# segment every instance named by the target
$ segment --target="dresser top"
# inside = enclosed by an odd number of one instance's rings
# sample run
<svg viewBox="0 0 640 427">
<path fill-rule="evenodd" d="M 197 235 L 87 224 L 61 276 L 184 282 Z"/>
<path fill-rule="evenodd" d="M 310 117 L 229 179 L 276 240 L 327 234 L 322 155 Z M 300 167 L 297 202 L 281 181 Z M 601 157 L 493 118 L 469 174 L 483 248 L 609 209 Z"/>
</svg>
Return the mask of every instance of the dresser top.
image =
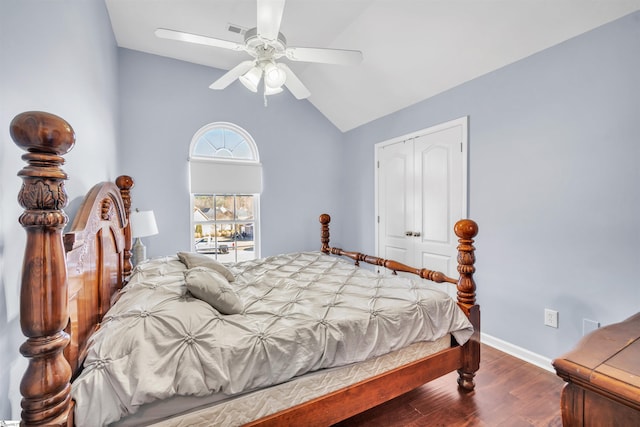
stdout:
<svg viewBox="0 0 640 427">
<path fill-rule="evenodd" d="M 640 312 L 624 321 L 597 329 L 583 338 L 572 351 L 555 360 L 553 364 L 559 376 L 567 380 L 581 385 L 590 389 L 596 390 L 635 402 L 635 405 L 640 405 Z"/>
</svg>

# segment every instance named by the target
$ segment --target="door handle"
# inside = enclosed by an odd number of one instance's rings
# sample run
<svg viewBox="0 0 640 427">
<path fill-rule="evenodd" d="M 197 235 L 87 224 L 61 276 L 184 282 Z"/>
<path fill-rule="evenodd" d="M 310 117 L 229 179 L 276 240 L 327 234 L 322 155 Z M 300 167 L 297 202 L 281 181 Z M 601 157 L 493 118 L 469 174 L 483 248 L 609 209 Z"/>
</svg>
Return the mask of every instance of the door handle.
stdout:
<svg viewBox="0 0 640 427">
<path fill-rule="evenodd" d="M 413 235 L 413 232 L 409 231 L 406 231 L 405 234 L 405 236 L 409 236 L 409 237 Z"/>
<path fill-rule="evenodd" d="M 421 235 L 421 233 L 419 232 L 413 232 L 413 236 L 416 237 L 420 237 Z"/>
</svg>

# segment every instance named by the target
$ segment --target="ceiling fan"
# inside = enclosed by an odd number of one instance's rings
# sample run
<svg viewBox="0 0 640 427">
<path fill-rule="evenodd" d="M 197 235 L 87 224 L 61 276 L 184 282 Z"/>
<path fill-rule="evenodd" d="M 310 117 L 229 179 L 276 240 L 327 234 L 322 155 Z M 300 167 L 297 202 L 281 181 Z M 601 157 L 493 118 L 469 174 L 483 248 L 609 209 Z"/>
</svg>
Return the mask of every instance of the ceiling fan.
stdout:
<svg viewBox="0 0 640 427">
<path fill-rule="evenodd" d="M 289 47 L 283 34 L 279 32 L 284 8 L 285 0 L 257 0 L 257 27 L 249 30 L 245 33 L 244 44 L 196 34 L 162 28 L 155 29 L 156 37 L 199 44 L 238 51 L 246 51 L 253 59 L 241 62 L 213 83 L 209 88 L 223 90 L 238 78 L 251 92 L 257 92 L 261 81 L 264 80 L 263 88 L 266 104 L 266 96 L 282 92 L 283 85 L 298 99 L 310 97 L 310 92 L 286 64 L 277 60 L 284 57 L 292 61 L 332 64 L 354 65 L 362 62 L 362 52 L 353 50 L 332 49 L 301 47 Z"/>
</svg>

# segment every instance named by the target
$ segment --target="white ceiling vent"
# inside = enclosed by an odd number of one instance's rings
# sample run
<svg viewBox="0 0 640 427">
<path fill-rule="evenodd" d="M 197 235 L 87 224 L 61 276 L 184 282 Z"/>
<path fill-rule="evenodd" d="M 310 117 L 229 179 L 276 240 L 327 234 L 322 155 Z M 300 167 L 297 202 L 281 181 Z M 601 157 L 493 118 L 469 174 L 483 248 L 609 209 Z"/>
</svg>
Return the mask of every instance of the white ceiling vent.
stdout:
<svg viewBox="0 0 640 427">
<path fill-rule="evenodd" d="M 228 24 L 227 29 L 230 32 L 244 36 L 247 30 L 247 29 L 234 24 Z"/>
</svg>

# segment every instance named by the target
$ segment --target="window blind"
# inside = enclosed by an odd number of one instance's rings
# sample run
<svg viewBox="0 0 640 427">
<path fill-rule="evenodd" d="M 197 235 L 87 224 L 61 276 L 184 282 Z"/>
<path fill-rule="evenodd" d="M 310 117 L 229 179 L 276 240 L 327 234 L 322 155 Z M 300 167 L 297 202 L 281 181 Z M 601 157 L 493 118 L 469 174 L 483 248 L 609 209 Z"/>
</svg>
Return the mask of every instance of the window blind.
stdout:
<svg viewBox="0 0 640 427">
<path fill-rule="evenodd" d="M 190 159 L 190 192 L 196 194 L 203 193 L 207 194 L 211 193 L 220 194 L 259 194 L 262 190 L 262 165 L 259 163 L 251 163 L 227 161 L 221 162 L 196 159 Z"/>
</svg>

